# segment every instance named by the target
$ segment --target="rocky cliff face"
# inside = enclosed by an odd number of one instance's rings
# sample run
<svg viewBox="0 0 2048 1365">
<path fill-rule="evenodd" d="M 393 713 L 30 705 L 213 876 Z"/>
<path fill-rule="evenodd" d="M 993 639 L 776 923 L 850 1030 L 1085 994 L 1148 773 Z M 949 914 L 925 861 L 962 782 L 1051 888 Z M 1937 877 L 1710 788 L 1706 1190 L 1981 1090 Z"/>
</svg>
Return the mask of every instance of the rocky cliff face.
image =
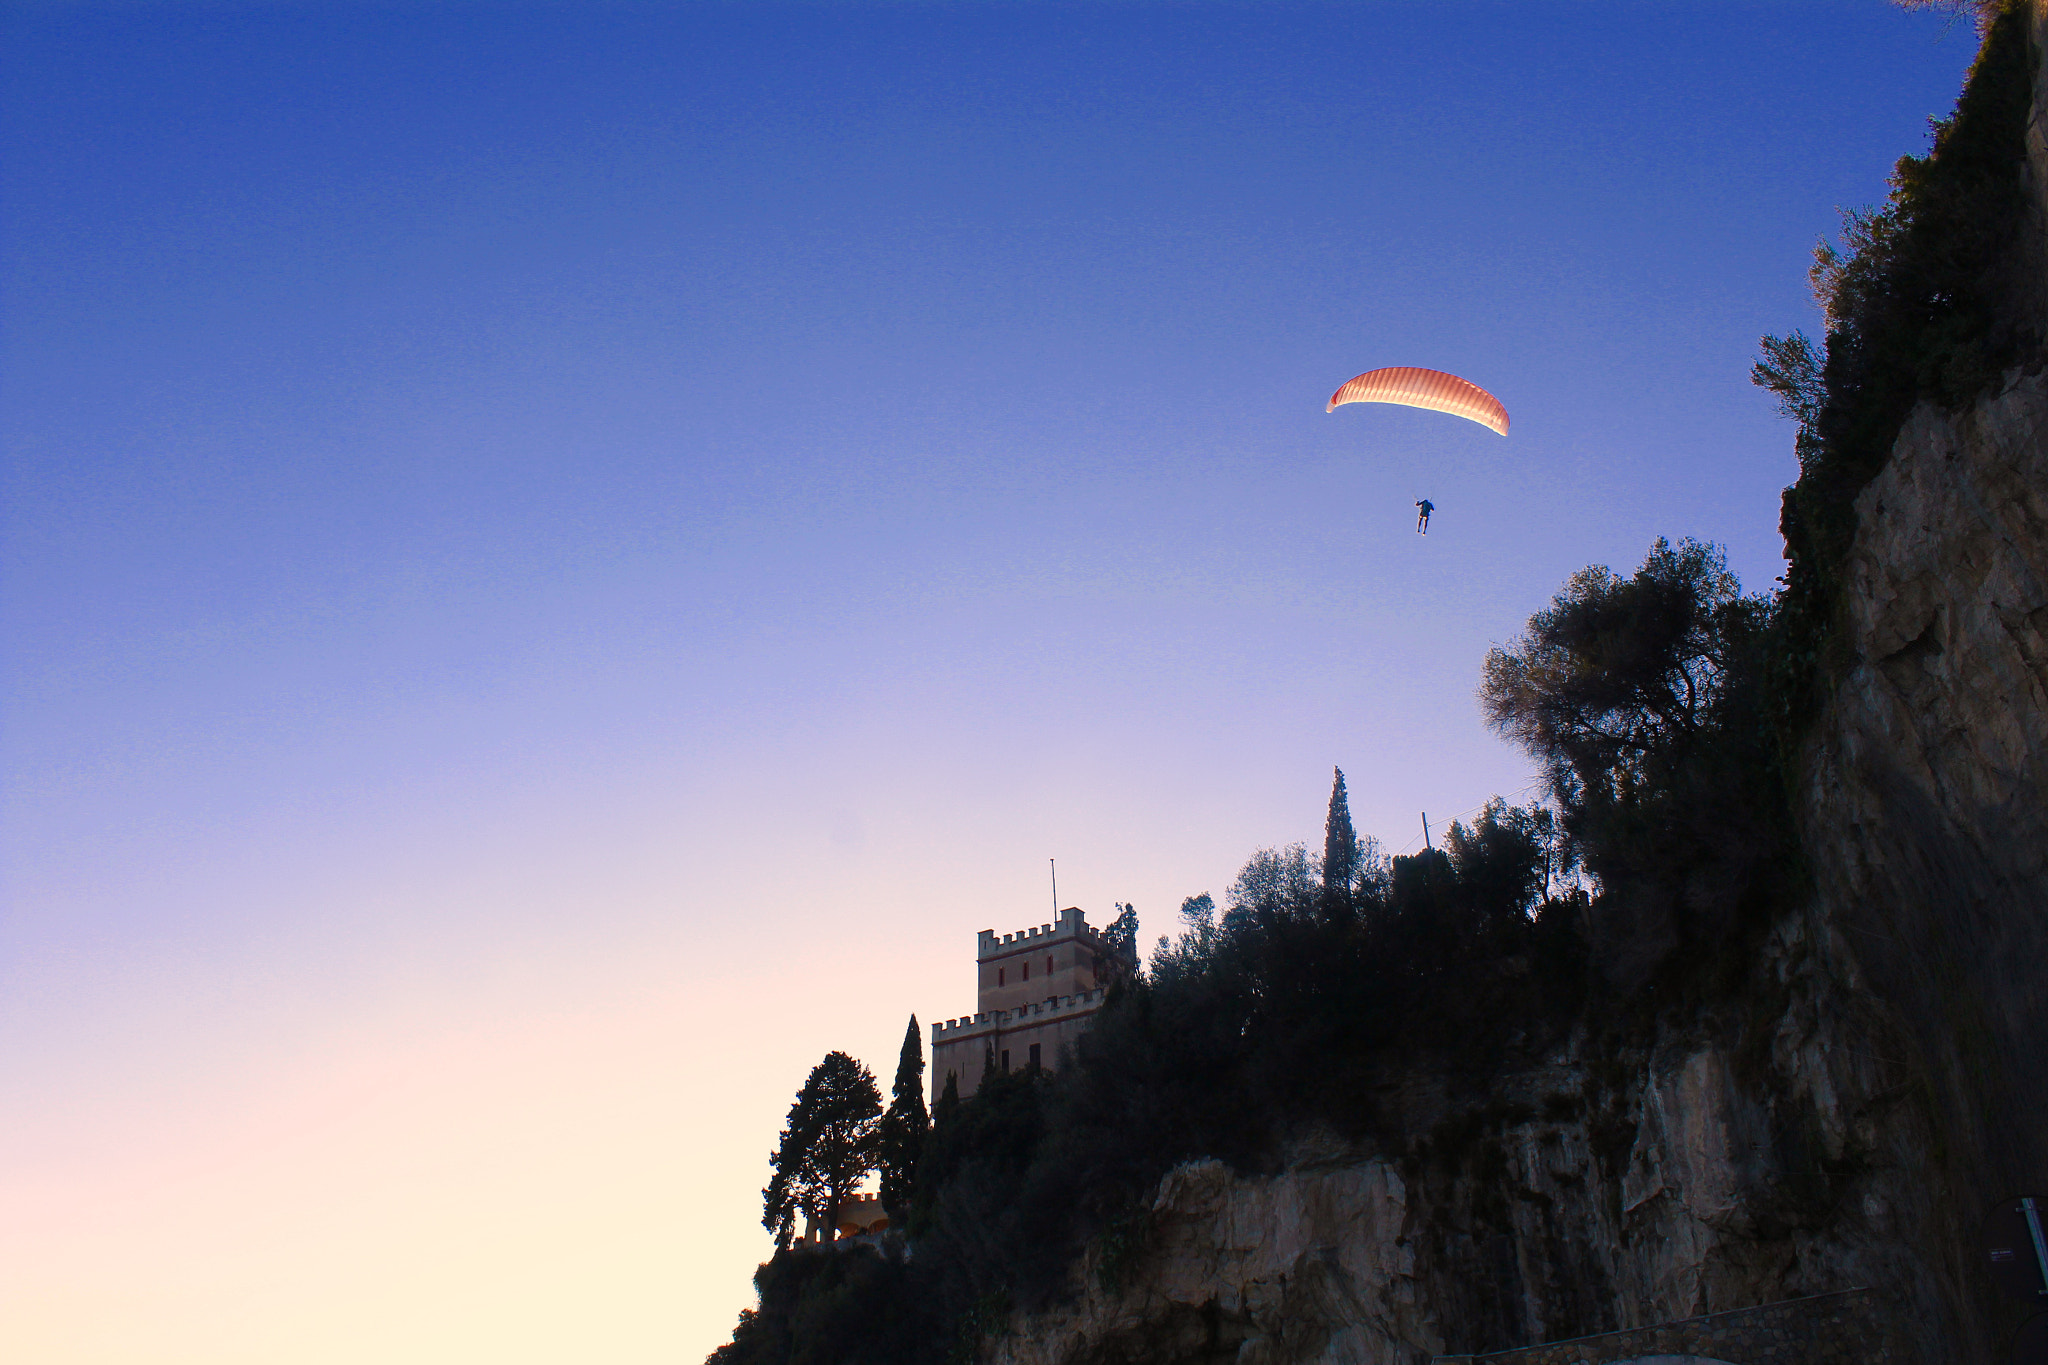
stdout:
<svg viewBox="0 0 2048 1365">
<path fill-rule="evenodd" d="M 1959 1340 L 1989 1344 L 2014 1311 L 1991 1300 L 1966 1256 L 1984 1206 L 2017 1193 L 2048 1189 L 2048 796 L 2048 377 L 2037 367 L 1961 413 L 1920 405 L 1901 432 L 1885 469 L 1857 498 L 1857 536 L 1849 561 L 1849 661 L 1809 749 L 1802 815 L 1829 946 L 1825 966 L 1881 1008 L 1902 1076 L 1938 1116 L 1925 1164 L 1952 1202 L 1918 1230 Z M 2048 2 L 2033 4 L 2036 74 L 2027 143 L 2033 223 L 2022 277 L 2035 282 L 2027 303 L 2048 318 Z"/>
<path fill-rule="evenodd" d="M 1916 410 L 1883 473 L 1858 498 L 1859 534 L 1852 558 L 1854 659 L 1832 701 L 1807 767 L 1806 832 L 1830 941 L 1826 967 L 1881 1009 L 1893 1077 L 1921 1093 L 1938 1116 L 1924 1163 L 1953 1201 L 1918 1231 L 1961 1337 L 1982 1340 L 2010 1316 L 1987 1298 L 1965 1257 L 1985 1205 L 2041 1186 L 2048 1177 L 2048 812 L 2048 376 L 2036 372 L 1964 414 Z"/>
<path fill-rule="evenodd" d="M 1091 1251 L 1068 1304 L 1014 1321 L 991 1348 L 994 1365 L 1409 1363 L 1662 1321 L 1859 1285 L 1878 1287 L 1895 1360 L 1992 1360 L 2019 1313 L 1991 1299 L 1971 1256 L 1977 1217 L 1996 1200 L 2048 1186 L 2048 763 L 2048 376 L 2035 369 L 1963 412 L 1917 409 L 1880 476 L 1861 493 L 1850 570 L 1853 608 L 1837 687 L 1804 755 L 1800 814 L 1816 887 L 1811 905 L 1771 936 L 1752 997 L 1730 1011 L 1667 1018 L 1647 1042 L 1576 1039 L 1546 1065 L 1514 1077 L 1479 1110 L 1422 1092 L 1404 1102 L 1405 1146 L 1370 1151 L 1305 1140 L 1276 1174 L 1242 1176 L 1210 1161 L 1174 1171 L 1114 1257 Z M 2041 65 L 2028 135 L 2038 246 L 2048 241 L 2048 62 Z M 2034 0 L 2036 54 L 2048 47 L 2048 0 Z M 2048 282 L 2048 250 L 2024 272 Z"/>
<path fill-rule="evenodd" d="M 1660 1322 L 1853 1286 L 1881 1286 L 1895 1310 L 1881 1328 L 1899 1360 L 1948 1361 L 1953 1318 L 1923 1246 L 1945 1203 L 1921 1168 L 1936 1129 L 1895 1061 L 1842 1043 L 1845 1034 L 1867 1045 L 1872 1020 L 1814 968 L 1810 925 L 1785 929 L 1771 949 L 1784 981 L 1780 1018 L 1747 1057 L 1708 1037 L 1671 1032 L 1640 1053 L 1592 1060 L 1568 1052 L 1521 1076 L 1477 1116 L 1449 1112 L 1401 1157 L 1308 1141 L 1272 1176 L 1236 1175 L 1214 1161 L 1183 1167 L 1164 1180 L 1118 1276 L 1098 1249 L 1084 1262 L 1076 1301 L 1015 1322 L 992 1356 L 1001 1365 L 1106 1365 L 1110 1362 L 1234 1361 L 1246 1365 L 1318 1361 L 1413 1365 L 1439 1353 L 1483 1351 Z M 1703 1021 L 1702 1035 L 1727 1035 L 1731 1021 Z"/>
</svg>

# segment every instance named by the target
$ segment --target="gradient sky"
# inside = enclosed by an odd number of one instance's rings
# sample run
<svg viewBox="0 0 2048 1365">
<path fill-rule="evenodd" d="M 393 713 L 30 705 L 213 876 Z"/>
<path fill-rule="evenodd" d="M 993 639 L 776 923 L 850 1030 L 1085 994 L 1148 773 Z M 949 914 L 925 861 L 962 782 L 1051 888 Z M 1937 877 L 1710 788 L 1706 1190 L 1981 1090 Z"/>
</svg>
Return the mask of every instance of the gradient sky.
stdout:
<svg viewBox="0 0 2048 1365">
<path fill-rule="evenodd" d="M 852 1050 L 887 1080 L 903 1025 L 971 1010 L 973 934 L 1049 920 L 1048 856 L 1095 923 L 1134 900 L 1147 942 L 1260 846 L 1318 838 L 1332 764 L 1346 768 L 1358 825 L 1400 850 L 1436 821 L 1529 787 L 1530 764 L 1484 730 L 1472 695 L 1482 657 L 1586 563 L 1632 566 L 1658 534 L 1718 539 L 1752 588 L 1770 585 L 1791 434 L 1745 377 L 1760 332 L 1812 324 L 1806 253 L 1952 102 L 1974 40 L 1938 16 L 1820 1 L 1750 5 L 21 5 L 0 18 L 4 284 L 6 904 L 0 942 L 0 1357 L 39 1364 L 694 1361 L 727 1335 L 760 1255 L 765 1156 L 797 1084 L 828 1048 Z M 1392 363 L 1455 370 L 1503 398 L 1513 435 L 1405 408 L 1322 406 L 1341 380 Z"/>
</svg>

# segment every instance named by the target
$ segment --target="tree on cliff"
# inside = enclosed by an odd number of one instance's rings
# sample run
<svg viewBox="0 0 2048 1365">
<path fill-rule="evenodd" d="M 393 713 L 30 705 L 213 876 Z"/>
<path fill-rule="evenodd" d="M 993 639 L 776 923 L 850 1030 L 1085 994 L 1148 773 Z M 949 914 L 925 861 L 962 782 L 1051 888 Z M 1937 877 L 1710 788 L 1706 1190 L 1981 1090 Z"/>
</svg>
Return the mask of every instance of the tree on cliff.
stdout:
<svg viewBox="0 0 2048 1365">
<path fill-rule="evenodd" d="M 1247 923 L 1271 923 L 1313 912 L 1321 903 L 1323 886 L 1320 871 L 1304 845 L 1296 842 L 1280 850 L 1262 849 L 1252 855 L 1226 892 L 1226 907 L 1218 927 L 1225 935 L 1238 931 Z"/>
<path fill-rule="evenodd" d="M 1122 962 L 1127 970 L 1134 973 L 1138 965 L 1137 938 L 1139 923 L 1134 906 L 1117 902 L 1118 915 L 1103 932 L 1103 938 L 1118 960 Z"/>
<path fill-rule="evenodd" d="M 1509 647 L 1492 649 L 1486 660 L 1481 696 L 1489 721 L 1551 767 L 1553 780 L 1575 800 L 1620 799 L 1667 774 L 1659 770 L 1685 757 L 1695 739 L 1708 728 L 1730 668 L 1732 649 L 1747 607 L 1720 548 L 1688 539 L 1675 547 L 1659 538 L 1639 570 L 1627 579 L 1600 565 L 1576 573 L 1550 607 L 1531 616 L 1526 633 Z"/>
<path fill-rule="evenodd" d="M 1554 817 L 1549 809 L 1538 807 L 1524 809 L 1509 805 L 1496 795 L 1468 824 L 1455 820 L 1444 833 L 1445 851 L 1467 897 L 1496 918 L 1523 919 L 1547 895 L 1551 878 L 1560 869 Z"/>
<path fill-rule="evenodd" d="M 900 1225 L 907 1216 L 915 1188 L 916 1166 L 932 1127 L 923 1096 L 924 1059 L 918 1022 L 914 1014 L 909 1021 L 894 1081 L 890 1105 L 881 1120 L 876 1141 L 880 1172 L 880 1198 L 893 1226 Z"/>
<path fill-rule="evenodd" d="M 1346 785 L 1342 769 L 1338 768 L 1335 773 L 1326 819 L 1322 882 L 1326 909 L 1335 912 L 1349 907 L 1353 882 L 1358 870 L 1360 847 L 1349 810 Z"/>
<path fill-rule="evenodd" d="M 1483 843 L 1540 850 L 1538 883 L 1499 890 L 1521 900 L 1541 894 L 1540 869 L 1568 867 L 1575 851 L 1600 884 L 1596 946 L 1609 979 L 1627 991 L 1648 978 L 1684 942 L 1734 951 L 1730 929 L 1767 913 L 1789 863 L 1790 820 L 1773 764 L 1758 678 L 1771 613 L 1768 602 L 1743 596 L 1720 548 L 1688 539 L 1675 546 L 1660 538 L 1632 577 L 1598 565 L 1579 572 L 1513 644 L 1489 653 L 1479 694 L 1490 722 L 1544 763 L 1563 818 L 1565 842 L 1533 823 L 1502 822 L 1471 832 Z"/>
<path fill-rule="evenodd" d="M 1885 464 L 1908 414 L 1925 398 L 1953 411 L 1996 389 L 2012 366 L 2033 363 L 2047 341 L 2039 322 L 2048 291 L 2032 245 L 2027 146 L 2038 56 L 2032 51 L 2030 6 L 2001 0 L 1899 0 L 1906 5 L 1975 13 L 1984 41 L 1951 117 L 1933 122 L 1929 153 L 1898 160 L 1883 205 L 1844 210 L 1838 243 L 1819 243 L 1810 276 L 1827 324 L 1820 346 L 1799 334 L 1765 337 L 1752 380 L 1777 395 L 1784 413 L 1798 422 L 1799 479 L 1785 494 L 1781 516 L 1788 564 L 1779 615 L 1788 625 L 1773 686 L 1784 694 L 1779 724 L 1798 725 L 1819 703 L 1831 636 L 1844 616 L 1846 561 L 1857 527 L 1856 497 Z"/>
<path fill-rule="evenodd" d="M 764 1195 L 764 1223 L 781 1247 L 790 1243 L 797 1213 L 807 1213 L 830 1234 L 830 1214 L 875 1167 L 876 1120 L 883 1106 L 873 1076 L 865 1066 L 843 1052 L 832 1051 L 811 1072 L 790 1111 L 775 1151 L 770 1158 L 773 1175 Z"/>
</svg>

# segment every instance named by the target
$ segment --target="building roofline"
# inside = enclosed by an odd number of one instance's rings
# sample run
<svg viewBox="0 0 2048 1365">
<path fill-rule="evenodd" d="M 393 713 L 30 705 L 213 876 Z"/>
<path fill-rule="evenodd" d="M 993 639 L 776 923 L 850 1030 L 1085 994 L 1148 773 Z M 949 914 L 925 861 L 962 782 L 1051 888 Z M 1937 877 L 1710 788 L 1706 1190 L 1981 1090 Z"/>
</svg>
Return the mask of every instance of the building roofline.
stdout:
<svg viewBox="0 0 2048 1365">
<path fill-rule="evenodd" d="M 1107 941 L 1099 932 L 1087 924 L 1084 913 L 1076 906 L 1060 910 L 1056 923 L 1038 925 L 1000 935 L 989 929 L 980 930 L 977 939 L 977 962 L 986 962 L 1040 949 L 1053 942 L 1076 941 L 1099 951 L 1110 951 Z"/>
</svg>

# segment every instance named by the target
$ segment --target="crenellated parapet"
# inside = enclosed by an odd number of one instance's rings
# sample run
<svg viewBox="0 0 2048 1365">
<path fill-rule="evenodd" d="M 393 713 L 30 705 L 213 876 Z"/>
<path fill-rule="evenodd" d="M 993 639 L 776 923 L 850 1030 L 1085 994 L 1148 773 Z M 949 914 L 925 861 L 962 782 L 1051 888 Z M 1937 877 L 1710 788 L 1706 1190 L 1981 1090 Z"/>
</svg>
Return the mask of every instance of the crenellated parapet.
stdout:
<svg viewBox="0 0 2048 1365">
<path fill-rule="evenodd" d="M 973 1037 L 1088 1014 L 1099 1008 L 1106 994 L 1105 990 L 1097 989 L 1070 995 L 1052 997 L 1011 1009 L 984 1012 L 956 1019 L 937 1021 L 932 1026 L 932 1047 L 955 1044 Z"/>
<path fill-rule="evenodd" d="M 890 1220 L 878 1195 L 870 1192 L 852 1195 L 835 1206 L 827 1219 L 821 1221 L 815 1214 L 807 1215 L 805 1230 L 799 1244 L 819 1245 L 882 1232 L 890 1226 Z"/>
<path fill-rule="evenodd" d="M 979 932 L 977 940 L 977 959 L 984 962 L 1041 948 L 1063 940 L 1077 942 L 1098 953 L 1109 953 L 1108 941 L 1087 923 L 1083 912 L 1076 906 L 1059 911 L 1057 922 L 1033 926 L 1000 935 L 987 928 Z"/>
<path fill-rule="evenodd" d="M 973 1094 L 988 1071 L 1057 1069 L 1071 1052 L 1114 984 L 1130 975 L 1129 961 L 1098 931 L 1090 926 L 1078 906 L 1061 910 L 1053 922 L 1002 933 L 986 929 L 977 934 L 976 1013 L 931 1024 L 931 1089 L 934 1103 L 951 1080 L 962 1097 Z"/>
</svg>

